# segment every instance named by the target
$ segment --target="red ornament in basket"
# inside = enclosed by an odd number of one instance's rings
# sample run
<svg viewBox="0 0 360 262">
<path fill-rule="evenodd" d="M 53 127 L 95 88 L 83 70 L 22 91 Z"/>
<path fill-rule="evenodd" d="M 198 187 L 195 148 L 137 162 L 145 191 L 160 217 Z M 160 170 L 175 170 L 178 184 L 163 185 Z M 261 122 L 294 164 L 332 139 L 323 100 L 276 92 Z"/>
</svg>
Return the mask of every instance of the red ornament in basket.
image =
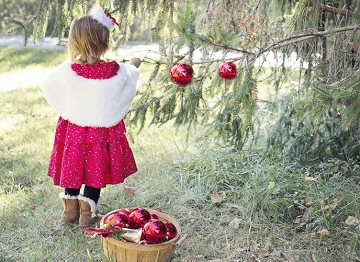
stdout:
<svg viewBox="0 0 360 262">
<path fill-rule="evenodd" d="M 118 210 L 118 212 L 124 214 L 127 218 L 128 222 L 129 220 L 129 216 L 131 213 L 132 212 L 128 209 L 125 208 L 123 209 Z"/>
<path fill-rule="evenodd" d="M 104 222 L 107 226 L 104 228 L 111 226 L 116 225 L 122 228 L 130 226 L 128 224 L 128 217 L 123 213 L 119 211 L 115 211 L 117 212 L 112 213 L 109 215 L 104 219 Z"/>
<path fill-rule="evenodd" d="M 136 208 L 130 213 L 129 218 L 129 228 L 135 229 L 137 228 L 141 228 L 151 219 L 150 214 L 146 209 L 142 208 Z"/>
<path fill-rule="evenodd" d="M 151 220 L 152 219 L 159 219 L 159 217 L 154 213 L 150 213 Z"/>
<path fill-rule="evenodd" d="M 169 216 L 154 210 L 150 212 L 143 208 L 135 208 L 131 211 L 127 209 L 121 209 L 113 211 L 105 216 L 102 221 L 100 228 L 88 228 L 84 231 L 85 235 L 93 237 L 100 236 L 107 238 L 120 240 L 121 239 L 141 245 L 151 245 L 165 243 L 179 236 L 178 235 L 177 228 L 168 220 L 174 220 Z M 105 241 L 112 241 L 110 240 L 102 240 Z M 127 228 L 131 226 L 133 228 Z"/>
<path fill-rule="evenodd" d="M 147 244 L 156 244 L 161 243 L 166 241 L 166 232 L 167 234 L 166 228 L 163 222 L 157 219 L 151 219 L 149 222 L 144 225 L 143 229 L 143 233 L 142 233 L 145 238 L 147 242 Z"/>
<path fill-rule="evenodd" d="M 165 221 L 163 222 L 166 228 L 166 236 L 167 240 L 170 240 L 174 238 L 175 236 L 176 238 L 177 232 L 176 227 L 171 223 L 167 221 Z"/>
</svg>

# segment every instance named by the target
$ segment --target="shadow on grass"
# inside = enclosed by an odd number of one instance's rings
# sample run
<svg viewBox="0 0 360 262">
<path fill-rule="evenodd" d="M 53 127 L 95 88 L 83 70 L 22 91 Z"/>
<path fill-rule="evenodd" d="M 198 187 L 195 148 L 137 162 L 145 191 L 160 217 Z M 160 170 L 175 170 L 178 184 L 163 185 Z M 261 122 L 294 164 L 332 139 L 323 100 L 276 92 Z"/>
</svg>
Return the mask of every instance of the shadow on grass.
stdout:
<svg viewBox="0 0 360 262">
<path fill-rule="evenodd" d="M 0 73 L 3 73 L 18 69 L 23 69 L 28 66 L 35 66 L 51 67 L 55 66 L 59 64 L 69 57 L 67 51 L 54 50 L 38 49 L 24 48 L 20 48 L 0 47 Z"/>
<path fill-rule="evenodd" d="M 13 190 L 14 186 L 22 188 L 31 188 L 32 184 L 33 177 L 27 173 L 34 172 L 31 170 L 35 168 L 29 168 L 24 160 L 17 158 L 7 157 L 5 158 L 1 158 L 0 161 L 1 170 L 2 175 L 0 179 L 0 186 L 5 193 L 9 192 Z M 13 170 L 15 171 L 8 171 Z"/>
<path fill-rule="evenodd" d="M 38 86 L 33 86 L 26 88 L 18 88 L 10 91 L 4 92 L 0 92 L 0 95 L 3 97 L 2 101 L 3 107 L 5 110 L 5 117 L 12 116 L 18 114 L 22 114 L 27 115 L 31 117 L 35 114 L 44 115 L 44 112 L 54 112 L 48 104 L 42 94 L 41 88 Z"/>
<path fill-rule="evenodd" d="M 36 87 L 23 88 L 1 93 L 2 100 L 0 106 L 4 108 L 0 113 L 0 175 L 0 188 L 6 192 L 13 190 L 14 186 L 22 188 L 30 188 L 46 178 L 46 173 L 56 122 L 56 113 L 46 102 L 42 95 L 40 88 Z"/>
</svg>

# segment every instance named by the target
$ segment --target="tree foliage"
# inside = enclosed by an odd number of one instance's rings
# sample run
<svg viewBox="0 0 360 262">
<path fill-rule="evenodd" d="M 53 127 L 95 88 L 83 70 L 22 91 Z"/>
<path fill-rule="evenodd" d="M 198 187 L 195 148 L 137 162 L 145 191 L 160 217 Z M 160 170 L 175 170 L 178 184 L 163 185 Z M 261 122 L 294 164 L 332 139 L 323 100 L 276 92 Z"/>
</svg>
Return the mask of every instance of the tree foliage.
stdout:
<svg viewBox="0 0 360 262">
<path fill-rule="evenodd" d="M 259 106 L 258 93 L 259 77 L 263 77 L 267 59 L 272 55 L 277 62 L 270 66 L 271 72 L 266 78 L 277 93 L 285 81 L 295 81 L 288 78 L 290 71 L 288 61 L 293 61 L 295 56 L 298 64 L 298 78 L 293 86 L 291 98 L 284 114 L 274 128 L 269 140 L 269 148 L 294 148 L 287 151 L 300 156 L 314 147 L 316 136 L 308 137 L 322 126 L 326 129 L 328 121 L 337 126 L 340 135 L 356 130 L 359 123 L 360 115 L 358 104 L 359 74 L 359 0 L 308 1 L 296 0 L 206 0 L 199 1 L 187 0 L 182 1 L 172 0 L 98 0 L 99 4 L 113 12 L 121 27 L 112 33 L 115 45 L 126 42 L 129 36 L 129 30 L 135 19 L 141 19 L 143 26 L 151 28 L 150 40 L 159 43 L 161 55 L 159 59 L 144 56 L 143 61 L 154 64 L 153 71 L 145 86 L 138 92 L 136 101 L 127 119 L 132 123 L 138 123 L 141 128 L 147 123 L 148 118 L 152 124 L 162 124 L 171 120 L 177 125 L 187 125 L 191 126 L 199 124 L 217 132 L 218 136 L 239 148 L 243 147 L 250 137 L 257 137 L 261 122 L 256 118 Z M 37 11 L 29 20 L 33 19 L 34 29 L 32 33 L 35 38 L 45 35 L 49 14 L 56 1 L 56 21 L 51 36 L 65 37 L 73 17 L 87 13 L 92 3 L 82 0 L 41 0 Z M 169 76 L 169 69 L 174 63 L 181 61 L 186 62 L 193 66 L 196 75 L 192 83 L 185 87 L 180 87 L 173 83 Z M 234 61 L 238 69 L 237 78 L 231 81 L 226 81 L 217 75 L 217 69 L 221 61 Z M 327 147 L 325 142 L 313 152 L 325 152 Z M 273 107 L 279 101 L 266 101 Z M 300 150 L 297 145 L 311 145 Z M 326 132 L 322 135 L 329 140 L 331 136 Z"/>
</svg>

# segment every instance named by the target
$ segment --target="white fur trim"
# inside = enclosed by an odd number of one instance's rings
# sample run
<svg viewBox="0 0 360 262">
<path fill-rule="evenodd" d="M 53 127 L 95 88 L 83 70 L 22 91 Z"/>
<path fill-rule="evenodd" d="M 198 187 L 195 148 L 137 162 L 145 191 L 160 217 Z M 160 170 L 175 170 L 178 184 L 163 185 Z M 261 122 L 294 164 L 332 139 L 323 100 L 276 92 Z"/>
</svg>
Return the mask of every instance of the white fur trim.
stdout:
<svg viewBox="0 0 360 262">
<path fill-rule="evenodd" d="M 63 192 L 62 191 L 59 195 L 59 198 L 64 199 L 78 199 L 78 196 L 73 196 L 67 195 Z"/>
<path fill-rule="evenodd" d="M 121 121 L 129 110 L 134 98 L 137 87 L 139 75 L 137 68 L 132 65 L 127 65 L 120 63 L 120 68 L 116 75 L 109 79 L 87 79 L 76 74 L 71 68 L 71 61 L 67 60 L 55 68 L 55 70 L 42 82 L 42 89 L 44 96 L 47 101 L 64 119 L 81 126 L 104 127 L 110 127 L 115 125 Z"/>
<path fill-rule="evenodd" d="M 97 203 L 97 204 L 91 199 L 86 197 L 82 195 L 79 195 L 78 198 L 80 200 L 82 200 L 90 204 L 92 214 L 92 218 L 97 217 L 97 213 L 99 205 L 101 204 L 103 200 L 103 196 L 101 194 Z"/>
<path fill-rule="evenodd" d="M 105 12 L 101 6 L 96 3 L 95 3 L 90 10 L 89 13 L 90 16 L 98 21 L 105 26 L 110 30 L 111 29 L 113 25 L 113 21 L 105 14 Z"/>
</svg>

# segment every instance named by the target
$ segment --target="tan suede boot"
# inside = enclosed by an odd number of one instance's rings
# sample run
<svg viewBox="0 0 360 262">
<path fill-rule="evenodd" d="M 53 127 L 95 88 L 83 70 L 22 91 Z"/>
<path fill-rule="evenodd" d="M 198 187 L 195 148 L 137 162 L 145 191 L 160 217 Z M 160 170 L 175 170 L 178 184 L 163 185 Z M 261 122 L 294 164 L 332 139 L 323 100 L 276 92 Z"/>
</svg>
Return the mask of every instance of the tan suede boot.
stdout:
<svg viewBox="0 0 360 262">
<path fill-rule="evenodd" d="M 88 227 L 93 226 L 97 223 L 102 219 L 102 216 L 98 214 L 98 208 L 101 203 L 104 197 L 100 195 L 98 202 L 96 204 L 93 200 L 82 195 L 79 195 L 78 200 L 79 200 L 80 208 L 80 214 L 79 223 L 80 227 L 84 228 Z"/>
<path fill-rule="evenodd" d="M 64 209 L 63 213 L 62 213 L 60 222 L 63 223 L 67 224 L 69 223 L 73 223 L 79 219 L 80 212 L 80 208 L 78 198 L 78 196 L 73 196 L 67 195 L 66 196 L 64 192 L 59 193 L 59 198 L 62 199 L 63 203 Z"/>
</svg>

